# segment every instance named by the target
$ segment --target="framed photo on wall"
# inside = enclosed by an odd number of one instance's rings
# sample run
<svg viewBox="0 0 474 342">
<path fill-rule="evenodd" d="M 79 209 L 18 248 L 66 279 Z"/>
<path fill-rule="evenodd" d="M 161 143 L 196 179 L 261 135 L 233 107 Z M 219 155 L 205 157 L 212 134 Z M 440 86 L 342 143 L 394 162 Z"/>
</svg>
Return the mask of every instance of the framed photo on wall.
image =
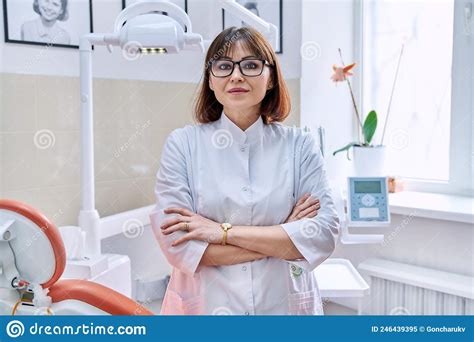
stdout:
<svg viewBox="0 0 474 342">
<path fill-rule="evenodd" d="M 167 1 L 170 2 L 179 6 L 180 7 L 187 13 L 188 8 L 187 7 L 187 0 L 171 0 Z M 129 5 L 138 2 L 142 0 L 122 0 L 122 8 L 124 8 Z"/>
<path fill-rule="evenodd" d="M 240 4 L 252 12 L 266 21 L 271 23 L 278 27 L 279 33 L 279 49 L 276 53 L 283 53 L 283 45 L 282 34 L 283 30 L 282 13 L 282 0 L 236 0 L 236 2 Z M 223 30 L 227 28 L 232 26 L 241 27 L 246 25 L 246 23 L 234 17 L 230 14 L 225 12 L 225 10 L 222 10 L 222 26 Z"/>
<path fill-rule="evenodd" d="M 10 43 L 16 43 L 36 45 L 43 45 L 70 48 L 79 48 L 79 39 L 82 35 L 93 32 L 92 0 L 75 0 L 71 1 L 63 0 L 3 0 L 4 22 L 5 42 Z"/>
</svg>

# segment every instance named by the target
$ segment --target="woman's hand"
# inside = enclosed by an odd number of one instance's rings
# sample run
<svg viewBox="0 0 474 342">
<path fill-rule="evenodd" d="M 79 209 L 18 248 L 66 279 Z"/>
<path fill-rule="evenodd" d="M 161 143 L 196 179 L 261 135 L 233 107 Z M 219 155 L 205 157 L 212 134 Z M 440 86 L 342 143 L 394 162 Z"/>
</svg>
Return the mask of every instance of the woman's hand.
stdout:
<svg viewBox="0 0 474 342">
<path fill-rule="evenodd" d="M 295 205 L 290 215 L 286 220 L 285 223 L 291 222 L 305 218 L 309 218 L 317 216 L 317 212 L 320 208 L 320 203 L 319 199 L 310 196 L 310 194 L 306 193 L 301 197 Z"/>
<path fill-rule="evenodd" d="M 161 226 L 162 232 L 163 234 L 167 235 L 180 230 L 189 232 L 185 235 L 173 242 L 172 246 L 176 246 L 188 240 L 200 240 L 216 244 L 222 242 L 223 231 L 219 223 L 215 222 L 200 215 L 194 213 L 187 209 L 181 208 L 168 208 L 163 211 L 167 214 L 178 214 L 178 216 L 172 218 L 164 221 Z"/>
</svg>

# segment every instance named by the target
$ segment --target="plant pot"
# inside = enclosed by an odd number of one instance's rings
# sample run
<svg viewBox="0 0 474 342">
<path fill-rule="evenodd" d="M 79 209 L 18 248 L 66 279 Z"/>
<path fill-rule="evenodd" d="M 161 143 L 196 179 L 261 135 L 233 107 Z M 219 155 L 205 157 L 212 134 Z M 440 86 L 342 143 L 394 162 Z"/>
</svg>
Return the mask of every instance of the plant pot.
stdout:
<svg viewBox="0 0 474 342">
<path fill-rule="evenodd" d="M 378 145 L 380 146 L 366 147 L 358 146 L 354 146 L 353 158 L 354 172 L 354 176 L 363 177 L 383 177 L 387 176 L 386 167 L 386 150 L 385 146 Z"/>
</svg>

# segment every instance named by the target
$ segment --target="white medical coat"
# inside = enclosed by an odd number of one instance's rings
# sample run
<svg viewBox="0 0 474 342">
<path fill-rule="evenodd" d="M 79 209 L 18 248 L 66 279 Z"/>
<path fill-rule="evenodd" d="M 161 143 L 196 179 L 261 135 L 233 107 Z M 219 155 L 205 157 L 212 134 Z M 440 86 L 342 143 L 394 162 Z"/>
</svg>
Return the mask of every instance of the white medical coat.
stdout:
<svg viewBox="0 0 474 342">
<path fill-rule="evenodd" d="M 337 240 L 339 223 L 326 176 L 323 158 L 311 134 L 296 128 L 287 127 L 278 123 L 264 124 L 261 117 L 244 132 L 223 113 L 220 119 L 212 123 L 189 126 L 174 130 L 167 139 L 163 151 L 155 189 L 157 204 L 150 217 L 153 230 L 163 252 L 173 268 L 169 284 L 163 301 L 161 314 L 209 315 L 214 314 L 255 315 L 312 315 L 323 314 L 321 299 L 313 270 L 332 254 Z M 172 248 L 171 243 L 183 235 L 184 230 L 163 236 L 160 227 L 161 223 L 175 214 L 165 215 L 162 210 L 169 207 L 183 207 L 219 223 L 228 222 L 234 225 L 260 226 L 281 225 L 304 258 L 296 261 L 288 261 L 272 257 L 239 264 L 222 266 L 198 266 L 201 258 L 207 247 L 208 242 L 192 240 Z M 296 202 L 305 192 L 320 199 L 321 208 L 316 217 L 283 224 Z"/>
</svg>

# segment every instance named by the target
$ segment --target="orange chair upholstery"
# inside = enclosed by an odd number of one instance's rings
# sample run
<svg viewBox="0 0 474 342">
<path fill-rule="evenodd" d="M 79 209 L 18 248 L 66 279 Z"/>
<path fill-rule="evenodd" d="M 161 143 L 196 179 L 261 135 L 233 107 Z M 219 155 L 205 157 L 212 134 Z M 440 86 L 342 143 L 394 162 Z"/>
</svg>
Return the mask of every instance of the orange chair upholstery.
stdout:
<svg viewBox="0 0 474 342">
<path fill-rule="evenodd" d="M 153 313 L 136 302 L 118 292 L 99 284 L 93 282 L 82 280 L 68 280 L 59 281 L 50 287 L 48 295 L 52 298 L 52 302 L 55 303 L 65 300 L 71 299 L 81 301 L 91 305 L 113 315 L 153 315 Z"/>
</svg>

